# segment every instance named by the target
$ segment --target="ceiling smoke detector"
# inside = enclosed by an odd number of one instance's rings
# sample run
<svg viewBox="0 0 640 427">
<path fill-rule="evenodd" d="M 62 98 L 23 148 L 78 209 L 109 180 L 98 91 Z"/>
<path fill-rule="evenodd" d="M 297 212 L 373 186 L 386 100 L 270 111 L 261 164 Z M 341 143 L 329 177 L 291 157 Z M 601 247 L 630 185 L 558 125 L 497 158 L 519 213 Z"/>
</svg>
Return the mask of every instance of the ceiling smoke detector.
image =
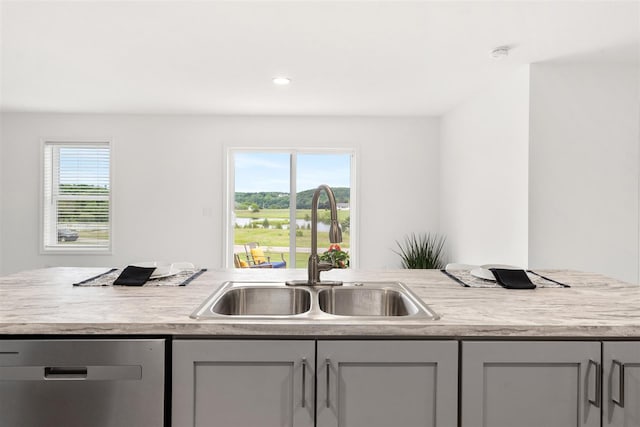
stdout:
<svg viewBox="0 0 640 427">
<path fill-rule="evenodd" d="M 494 49 L 490 52 L 491 57 L 495 59 L 501 59 L 505 58 L 509 55 L 510 47 L 508 46 L 501 46 Z"/>
<path fill-rule="evenodd" d="M 275 85 L 279 85 L 282 86 L 290 84 L 291 80 L 291 79 L 287 77 L 280 76 L 272 79 L 272 80 Z"/>
</svg>

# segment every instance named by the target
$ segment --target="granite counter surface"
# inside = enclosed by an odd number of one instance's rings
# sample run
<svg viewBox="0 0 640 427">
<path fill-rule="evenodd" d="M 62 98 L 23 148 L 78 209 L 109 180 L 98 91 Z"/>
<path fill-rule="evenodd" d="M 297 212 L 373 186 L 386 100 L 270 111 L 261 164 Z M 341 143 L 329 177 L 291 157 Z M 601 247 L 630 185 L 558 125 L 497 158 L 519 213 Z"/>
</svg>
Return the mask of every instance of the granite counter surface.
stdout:
<svg viewBox="0 0 640 427">
<path fill-rule="evenodd" d="M 436 321 L 387 320 L 372 322 L 353 320 L 318 321 L 304 320 L 242 320 L 236 319 L 194 320 L 188 316 L 226 280 L 253 281 L 280 281 L 306 278 L 305 270 L 228 270 L 208 271 L 185 287 L 75 287 L 71 284 L 108 270 L 104 268 L 78 268 L 58 267 L 23 272 L 0 277 L 0 335 L 113 335 L 128 335 L 316 337 L 423 337 L 456 338 L 483 337 L 640 339 L 640 286 L 625 283 L 596 274 L 556 270 L 541 271 L 547 276 L 572 286 L 565 289 L 549 288 L 530 290 L 508 290 L 500 288 L 464 288 L 437 270 L 396 270 L 374 271 L 336 270 L 322 274 L 324 280 L 367 281 L 397 280 L 405 283 L 435 311 L 442 317 Z"/>
</svg>

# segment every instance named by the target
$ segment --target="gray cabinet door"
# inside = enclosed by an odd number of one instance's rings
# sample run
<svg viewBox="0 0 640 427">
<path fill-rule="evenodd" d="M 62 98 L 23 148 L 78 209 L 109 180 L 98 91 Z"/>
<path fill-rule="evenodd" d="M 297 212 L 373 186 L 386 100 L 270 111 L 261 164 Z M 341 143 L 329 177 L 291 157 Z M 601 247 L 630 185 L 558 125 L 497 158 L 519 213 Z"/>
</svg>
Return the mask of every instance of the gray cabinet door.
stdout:
<svg viewBox="0 0 640 427">
<path fill-rule="evenodd" d="M 172 426 L 221 427 L 312 427 L 314 418 L 314 387 L 315 341 L 208 340 L 204 341 L 177 340 L 173 342 Z"/>
<path fill-rule="evenodd" d="M 433 426 L 448 427 L 457 425 L 457 391 L 458 343 L 454 341 L 319 341 L 317 356 L 317 427 L 428 427 Z"/>
<path fill-rule="evenodd" d="M 605 342 L 603 346 L 604 388 L 604 408 L 603 425 L 613 427 L 640 427 L 640 342 Z"/>
<path fill-rule="evenodd" d="M 597 342 L 463 342 L 462 351 L 461 427 L 600 427 L 602 396 L 600 358 L 601 344 Z"/>
</svg>

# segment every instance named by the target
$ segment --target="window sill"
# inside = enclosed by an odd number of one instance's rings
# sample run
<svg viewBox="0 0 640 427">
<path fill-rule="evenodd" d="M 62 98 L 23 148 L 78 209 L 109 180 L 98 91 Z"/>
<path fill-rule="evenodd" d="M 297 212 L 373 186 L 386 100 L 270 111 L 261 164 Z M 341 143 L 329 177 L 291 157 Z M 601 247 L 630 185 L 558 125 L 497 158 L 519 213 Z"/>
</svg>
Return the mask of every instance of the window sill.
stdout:
<svg viewBox="0 0 640 427">
<path fill-rule="evenodd" d="M 63 247 L 50 246 L 43 248 L 41 248 L 40 253 L 42 255 L 111 255 L 112 251 L 110 247 L 106 248 L 100 247 Z"/>
</svg>

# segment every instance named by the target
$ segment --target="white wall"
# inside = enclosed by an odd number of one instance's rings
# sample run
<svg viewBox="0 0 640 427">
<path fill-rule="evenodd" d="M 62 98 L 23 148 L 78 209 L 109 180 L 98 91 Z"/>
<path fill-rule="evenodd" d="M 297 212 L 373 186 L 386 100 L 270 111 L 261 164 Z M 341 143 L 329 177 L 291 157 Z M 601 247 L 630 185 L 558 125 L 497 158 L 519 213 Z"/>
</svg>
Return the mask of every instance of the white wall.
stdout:
<svg viewBox="0 0 640 427">
<path fill-rule="evenodd" d="M 438 225 L 438 120 L 426 118 L 336 118 L 104 115 L 28 114 L 10 113 L 3 116 L 1 167 L 13 185 L 3 187 L 0 199 L 3 208 L 2 226 L 3 273 L 46 266 L 119 266 L 138 260 L 189 260 L 211 268 L 221 267 L 223 256 L 224 155 L 226 147 L 344 147 L 357 149 L 359 190 L 358 196 L 360 225 L 359 254 L 361 268 L 399 267 L 399 259 L 393 252 L 395 240 L 412 231 L 436 230 Z M 92 137 L 110 137 L 113 141 L 113 252 L 111 256 L 43 255 L 39 254 L 40 164 L 40 140 L 47 137 L 83 138 Z"/>
<path fill-rule="evenodd" d="M 3 233 L 3 220 L 2 222 L 4 208 L 3 207 L 3 178 L 3 149 L 2 138 L 1 138 L 3 126 L 2 127 L 3 118 L 0 113 L 0 274 L 2 274 L 3 268 L 3 246 L 2 242 L 4 234 Z"/>
<path fill-rule="evenodd" d="M 496 263 L 512 264 L 525 267 L 527 263 L 528 179 L 528 120 L 529 98 L 529 66 L 523 66 L 517 72 L 476 94 L 442 117 L 441 128 L 441 158 L 440 181 L 441 201 L 440 220 L 442 232 L 447 236 L 448 257 L 450 261 L 475 264 Z"/>
<path fill-rule="evenodd" d="M 640 137 L 639 128 L 639 70 L 637 66 L 618 64 L 600 65 L 578 63 L 574 64 L 537 64 L 531 66 L 530 177 L 530 191 L 529 212 L 530 220 L 529 255 L 531 268 L 567 268 L 600 273 L 634 283 L 638 283 L 638 145 Z"/>
</svg>

